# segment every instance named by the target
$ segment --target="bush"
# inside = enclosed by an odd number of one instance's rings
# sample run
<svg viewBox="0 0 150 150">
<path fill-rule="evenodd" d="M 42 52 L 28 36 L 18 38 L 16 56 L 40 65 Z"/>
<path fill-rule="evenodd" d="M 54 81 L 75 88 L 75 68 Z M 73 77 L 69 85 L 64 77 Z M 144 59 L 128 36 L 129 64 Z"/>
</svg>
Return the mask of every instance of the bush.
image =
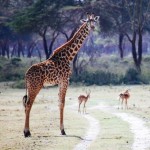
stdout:
<svg viewBox="0 0 150 150">
<path fill-rule="evenodd" d="M 143 57 L 143 62 L 150 63 L 150 57 L 145 57 L 144 59 Z"/>
<path fill-rule="evenodd" d="M 146 74 L 142 74 L 138 72 L 138 71 L 133 68 L 129 68 L 131 69 L 128 69 L 125 75 L 123 80 L 125 84 L 149 84 L 149 80 L 147 76 L 144 75 Z"/>
<path fill-rule="evenodd" d="M 9 59 L 0 58 L 1 65 L 0 66 L 0 81 L 13 81 L 20 80 L 24 78 L 25 70 L 26 72 L 25 64 L 23 64 L 20 58 L 12 58 L 11 60 Z"/>
<path fill-rule="evenodd" d="M 138 84 L 139 82 L 139 74 L 135 69 L 131 68 L 129 68 L 126 73 L 124 77 L 124 83 L 127 84 Z"/>
<path fill-rule="evenodd" d="M 132 67 L 133 65 L 132 59 L 127 59 L 123 61 L 119 59 L 114 57 L 112 58 L 108 56 L 95 60 L 93 67 L 89 62 L 89 64 L 83 72 L 78 75 L 72 74 L 70 81 L 72 83 L 70 84 L 79 85 L 83 84 L 88 85 L 109 85 L 111 84 L 116 85 L 124 83 L 127 84 L 150 84 L 150 65 L 149 67 L 150 57 L 148 57 L 148 56 L 144 58 L 141 68 L 142 68 L 142 72 L 141 74 L 137 72 L 135 68 L 129 68 L 129 66 Z M 24 76 L 26 71 L 31 65 L 32 64 L 38 62 L 38 60 L 34 58 L 30 59 L 23 59 L 17 58 L 7 59 L 3 57 L 0 57 L 0 81 L 12 81 L 17 83 L 14 83 L 13 87 L 18 88 L 24 88 Z"/>
<path fill-rule="evenodd" d="M 24 80 L 21 80 L 17 81 L 13 84 L 12 85 L 13 89 L 14 88 L 24 89 L 25 87 L 25 81 Z"/>
<path fill-rule="evenodd" d="M 74 83 L 81 82 L 87 85 L 94 85 L 92 84 L 101 85 L 108 85 L 113 84 L 115 85 L 120 83 L 121 81 L 122 83 L 122 76 L 120 76 L 116 74 L 108 72 L 102 71 L 91 72 L 86 71 L 77 76 L 72 76 L 70 81 L 72 84 L 72 82 Z"/>
<path fill-rule="evenodd" d="M 18 72 L 14 72 L 16 71 L 12 72 L 14 71 L 10 72 L 10 73 L 5 75 L 5 80 L 8 81 L 14 81 L 18 80 L 23 79 L 23 76 L 21 72 L 20 73 Z"/>
<path fill-rule="evenodd" d="M 21 59 L 19 58 L 12 58 L 11 60 L 11 64 L 15 66 L 19 66 L 19 65 L 21 61 Z"/>
</svg>

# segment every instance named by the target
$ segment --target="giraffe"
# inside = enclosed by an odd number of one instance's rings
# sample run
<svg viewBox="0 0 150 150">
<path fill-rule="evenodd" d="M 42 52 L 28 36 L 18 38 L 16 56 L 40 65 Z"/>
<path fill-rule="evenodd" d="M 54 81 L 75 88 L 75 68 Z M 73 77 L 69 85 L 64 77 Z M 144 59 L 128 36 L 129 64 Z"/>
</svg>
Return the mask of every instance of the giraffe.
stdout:
<svg viewBox="0 0 150 150">
<path fill-rule="evenodd" d="M 23 98 L 23 104 L 25 108 L 25 117 L 24 136 L 26 137 L 30 137 L 31 135 L 29 125 L 30 111 L 32 107 L 32 105 L 37 95 L 45 83 L 47 83 L 51 85 L 58 85 L 59 89 L 59 95 L 58 93 L 59 99 L 60 120 L 60 130 L 62 135 L 66 135 L 64 128 L 64 121 L 63 123 L 64 118 L 64 114 L 65 98 L 69 82 L 69 78 L 71 74 L 71 71 L 70 64 L 73 59 L 78 52 L 83 42 L 86 38 L 91 30 L 94 30 L 95 26 L 95 23 L 99 21 L 99 16 L 95 16 L 92 14 L 87 14 L 87 19 L 82 19 L 80 20 L 82 23 L 81 27 L 77 30 L 73 37 L 67 42 L 61 46 L 56 49 L 50 57 L 46 60 L 42 62 L 32 65 L 27 71 L 25 75 L 26 90 L 26 94 Z"/>
</svg>

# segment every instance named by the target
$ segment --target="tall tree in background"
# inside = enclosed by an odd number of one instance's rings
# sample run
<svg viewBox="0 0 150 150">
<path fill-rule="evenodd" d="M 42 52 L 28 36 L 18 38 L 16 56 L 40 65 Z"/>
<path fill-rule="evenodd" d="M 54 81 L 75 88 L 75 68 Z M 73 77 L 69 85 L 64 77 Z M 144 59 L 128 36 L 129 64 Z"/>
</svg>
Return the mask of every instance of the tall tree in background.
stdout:
<svg viewBox="0 0 150 150">
<path fill-rule="evenodd" d="M 8 21 L 9 23 L 11 19 L 14 14 L 19 10 L 24 9 L 30 5 L 34 3 L 34 0 L 0 0 L 0 56 L 7 56 L 9 59 L 10 55 L 10 47 L 14 41 L 17 41 L 17 47 L 15 43 L 12 49 L 16 51 L 15 53 L 17 54 L 16 56 L 20 57 L 20 53 L 22 53 L 23 55 L 22 43 L 20 39 L 23 36 L 19 35 L 18 35 L 12 31 L 8 25 Z M 14 51 L 12 51 L 11 57 L 12 56 L 14 55 Z"/>
<path fill-rule="evenodd" d="M 136 0 L 132 2 L 128 0 L 125 0 L 125 6 L 127 9 L 127 10 L 129 17 L 129 21 L 128 26 L 130 30 L 130 35 L 128 32 L 124 31 L 125 34 L 130 42 L 132 46 L 132 54 L 135 65 L 138 71 L 141 72 L 141 65 L 143 49 L 143 34 L 147 27 L 148 22 L 150 22 L 150 16 L 149 18 L 150 10 L 150 1 L 148 0 L 143 1 L 141 0 Z"/>
<path fill-rule="evenodd" d="M 41 36 L 43 41 L 43 45 L 46 57 L 47 59 L 49 56 L 49 52 L 46 38 L 46 34 L 50 26 L 51 27 L 55 27 L 56 23 L 56 18 L 58 18 L 58 14 L 56 10 L 57 10 L 58 6 L 54 1 L 38 0 L 36 3 L 27 8 L 22 11 L 18 12 L 17 15 L 14 16 L 14 18 L 10 24 L 10 25 L 15 31 L 23 34 L 24 33 L 37 33 Z"/>
<path fill-rule="evenodd" d="M 120 57 L 123 58 L 123 56 L 124 50 L 122 46 L 125 35 L 126 36 L 131 44 L 132 49 L 131 50 L 134 63 L 136 67 L 139 72 L 141 71 L 141 66 L 142 56 L 143 48 L 142 50 L 143 44 L 143 34 L 148 28 L 150 20 L 149 13 L 150 15 L 150 1 L 148 0 L 101 0 L 97 0 L 95 1 L 91 1 L 94 3 L 91 3 L 96 11 L 100 13 L 101 13 L 101 18 L 103 18 L 103 17 L 109 21 L 111 22 L 108 24 L 112 26 L 109 28 L 109 31 L 113 31 L 119 35 L 119 42 Z M 103 22 L 102 24 L 102 31 L 103 29 Z"/>
<path fill-rule="evenodd" d="M 66 24 L 66 19 L 62 17 L 61 12 L 62 14 L 62 10 L 61 9 L 65 6 L 71 4 L 73 4 L 74 1 L 62 0 L 48 0 L 50 1 L 44 0 L 38 0 L 37 2 L 26 9 L 25 9 L 17 14 L 14 18 L 10 25 L 14 29 L 18 32 L 22 32 L 20 33 L 26 32 L 30 32 L 39 34 L 41 37 L 43 42 L 43 46 L 46 57 L 48 59 L 52 52 L 52 48 L 55 41 L 60 32 L 62 25 L 64 26 L 65 22 Z M 48 35 L 50 39 L 48 42 Z"/>
</svg>

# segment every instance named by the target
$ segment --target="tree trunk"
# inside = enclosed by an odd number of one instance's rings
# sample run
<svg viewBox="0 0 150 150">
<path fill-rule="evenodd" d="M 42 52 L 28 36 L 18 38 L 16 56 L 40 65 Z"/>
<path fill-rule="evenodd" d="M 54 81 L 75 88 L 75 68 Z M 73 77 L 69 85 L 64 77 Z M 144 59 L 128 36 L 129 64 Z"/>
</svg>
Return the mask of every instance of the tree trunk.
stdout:
<svg viewBox="0 0 150 150">
<path fill-rule="evenodd" d="M 123 46 L 123 42 L 124 36 L 121 32 L 119 35 L 119 46 L 120 58 L 123 59 L 124 55 Z"/>
<path fill-rule="evenodd" d="M 57 37 L 58 37 L 59 33 L 58 31 L 57 34 L 55 30 L 52 35 L 53 35 L 51 41 L 50 45 L 49 46 L 49 50 L 48 54 L 49 52 L 49 58 L 50 56 L 51 55 L 53 50 L 53 46 Z"/>
<path fill-rule="evenodd" d="M 6 49 L 7 58 L 9 59 L 9 42 L 7 41 L 5 45 Z"/>
<path fill-rule="evenodd" d="M 14 43 L 13 48 L 11 53 L 11 57 L 16 56 L 16 52 L 17 50 L 16 49 L 17 45 L 18 44 Z"/>
<path fill-rule="evenodd" d="M 142 34 L 142 32 L 139 28 L 138 37 L 139 35 L 138 44 L 138 65 L 141 66 L 142 56 L 142 43 L 143 39 Z"/>
<path fill-rule="evenodd" d="M 1 54 L 4 58 L 6 55 L 8 59 L 9 57 L 9 43 L 8 39 L 3 39 L 0 43 L 1 50 Z"/>
<path fill-rule="evenodd" d="M 40 61 L 41 63 L 42 58 L 41 53 L 38 47 L 36 47 Z"/>
<path fill-rule="evenodd" d="M 48 48 L 47 44 L 46 35 L 45 34 L 42 36 L 43 40 L 43 45 L 46 57 L 47 60 L 49 57 Z"/>
<path fill-rule="evenodd" d="M 49 55 L 48 53 L 49 57 L 48 55 L 49 58 L 52 53 L 53 49 L 52 50 L 53 46 L 53 45 L 55 41 L 55 39 L 52 39 L 52 40 L 49 46 Z"/>
<path fill-rule="evenodd" d="M 49 54 L 48 49 L 46 37 L 47 27 L 44 27 L 46 28 L 42 31 L 39 31 L 39 35 L 42 37 L 43 43 L 44 53 L 45 51 L 46 59 L 48 59 L 49 58 Z"/>
<path fill-rule="evenodd" d="M 19 38 L 18 43 L 17 56 L 20 57 L 22 53 L 23 58 L 24 56 L 24 52 L 23 41 L 20 39 Z"/>
<path fill-rule="evenodd" d="M 1 42 L 0 43 L 0 57 L 2 55 L 2 51 Z"/>
<path fill-rule="evenodd" d="M 36 45 L 36 43 L 34 42 L 28 42 L 27 45 L 27 57 L 30 58 L 31 58 L 33 51 Z"/>
<path fill-rule="evenodd" d="M 5 57 L 5 49 L 4 44 L 4 40 L 2 40 L 1 45 L 2 52 L 2 56 Z"/>
<path fill-rule="evenodd" d="M 78 76 L 78 71 L 77 64 L 78 54 L 74 57 L 73 64 L 73 73 L 76 75 L 74 76 Z"/>
<path fill-rule="evenodd" d="M 132 47 L 132 54 L 135 65 L 138 72 L 141 72 L 141 68 L 139 62 L 138 63 L 138 58 L 136 48 L 136 32 L 133 33 Z"/>
</svg>

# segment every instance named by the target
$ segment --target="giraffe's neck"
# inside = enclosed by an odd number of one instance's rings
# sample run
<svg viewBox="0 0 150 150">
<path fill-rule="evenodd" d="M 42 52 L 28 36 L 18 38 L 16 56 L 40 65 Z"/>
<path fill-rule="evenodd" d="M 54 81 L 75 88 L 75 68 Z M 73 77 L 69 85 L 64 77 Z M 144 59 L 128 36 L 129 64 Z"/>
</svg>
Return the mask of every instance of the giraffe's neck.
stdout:
<svg viewBox="0 0 150 150">
<path fill-rule="evenodd" d="M 84 40 L 85 40 L 89 33 L 89 29 L 87 25 L 87 23 L 84 23 L 74 35 L 73 38 L 63 45 L 54 51 L 54 52 L 51 58 L 57 60 L 65 60 L 69 62 L 71 62 L 74 58 L 78 52 L 82 45 Z"/>
<path fill-rule="evenodd" d="M 80 49 L 84 41 L 88 35 L 89 33 L 89 29 L 86 23 L 82 25 L 80 29 L 76 32 L 74 36 L 70 41 L 70 45 L 68 45 L 68 47 L 66 49 L 68 53 L 67 52 L 67 56 L 70 62 L 71 61 L 72 61 Z"/>
</svg>

